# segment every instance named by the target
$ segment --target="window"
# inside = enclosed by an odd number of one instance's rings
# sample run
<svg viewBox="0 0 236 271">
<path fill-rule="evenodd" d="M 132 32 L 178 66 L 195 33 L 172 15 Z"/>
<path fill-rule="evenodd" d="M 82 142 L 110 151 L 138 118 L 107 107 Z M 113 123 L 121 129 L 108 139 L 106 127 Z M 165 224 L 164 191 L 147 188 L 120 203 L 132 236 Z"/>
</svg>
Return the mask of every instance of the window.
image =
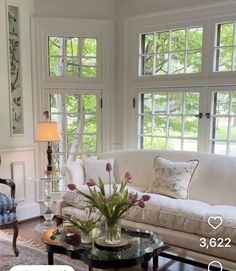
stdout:
<svg viewBox="0 0 236 271">
<path fill-rule="evenodd" d="M 214 52 L 215 56 L 215 65 L 214 70 L 217 71 L 234 71 L 236 70 L 235 59 L 236 56 L 235 51 L 236 44 L 235 35 L 235 22 L 230 22 L 226 23 L 216 24 L 216 36 Z"/>
<path fill-rule="evenodd" d="M 100 146 L 99 138 L 100 122 L 100 114 L 98 106 L 98 95 L 89 93 L 68 93 L 64 94 L 58 93 L 50 93 L 49 96 L 50 112 L 51 120 L 58 122 L 60 129 L 62 141 L 60 142 L 53 143 L 53 156 L 54 168 L 59 171 L 62 165 L 74 161 L 74 160 L 90 156 L 96 155 Z"/>
<path fill-rule="evenodd" d="M 152 75 L 175 74 L 181 74 L 196 73 L 201 72 L 202 60 L 202 45 L 203 27 L 192 27 L 190 28 L 178 29 L 166 31 L 158 32 L 145 33 L 140 35 L 139 64 L 139 75 Z"/>
<path fill-rule="evenodd" d="M 138 119 L 139 117 L 139 148 L 144 149 L 159 149 L 182 150 L 197 150 L 198 136 L 199 106 L 200 92 L 176 92 L 167 91 L 163 92 L 145 93 L 140 94 Z"/>
<path fill-rule="evenodd" d="M 212 96 L 213 102 L 211 118 L 212 122 L 211 137 L 211 152 L 221 154 L 227 155 L 236 156 L 236 91 L 216 91 L 218 92 L 213 92 Z"/>
<path fill-rule="evenodd" d="M 97 39 L 92 37 L 88 37 L 84 38 L 80 37 L 48 37 L 48 58 L 49 76 L 52 77 L 81 77 L 85 78 L 90 77 L 96 77 L 97 73 Z"/>
</svg>

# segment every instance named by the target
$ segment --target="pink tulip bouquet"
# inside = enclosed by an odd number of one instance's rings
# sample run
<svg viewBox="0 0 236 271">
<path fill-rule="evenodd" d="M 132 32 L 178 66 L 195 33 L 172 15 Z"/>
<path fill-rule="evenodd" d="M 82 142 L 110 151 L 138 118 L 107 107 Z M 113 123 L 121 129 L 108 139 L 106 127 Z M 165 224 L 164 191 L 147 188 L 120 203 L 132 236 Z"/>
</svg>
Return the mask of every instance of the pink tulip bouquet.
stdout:
<svg viewBox="0 0 236 271">
<path fill-rule="evenodd" d="M 124 216 L 127 210 L 134 206 L 138 206 L 141 208 L 145 208 L 145 201 L 148 201 L 150 198 L 150 196 L 144 193 L 141 198 L 138 198 L 138 194 L 133 192 L 128 192 L 128 189 L 126 187 L 128 183 L 131 183 L 131 179 L 132 177 L 130 173 L 126 172 L 124 177 L 119 188 L 115 181 L 112 185 L 111 180 L 110 174 L 112 167 L 110 163 L 107 163 L 106 168 L 107 173 L 108 171 L 109 177 L 109 191 L 108 196 L 105 192 L 105 188 L 104 183 L 100 177 L 98 185 L 95 180 L 91 179 L 86 182 L 89 188 L 89 192 L 88 194 L 79 190 L 74 184 L 68 184 L 68 190 L 75 191 L 79 194 L 84 196 L 87 200 L 88 206 L 88 208 L 96 207 L 105 218 L 110 221 L 116 221 Z"/>
<path fill-rule="evenodd" d="M 111 164 L 107 162 L 106 166 L 106 170 L 109 175 L 109 189 L 108 193 L 105 193 L 105 186 L 103 181 L 100 177 L 98 185 L 93 179 L 88 180 L 86 184 L 87 184 L 89 189 L 89 193 L 82 192 L 73 184 L 68 184 L 68 190 L 74 191 L 83 196 L 87 199 L 87 208 L 97 208 L 101 214 L 106 219 L 106 223 L 112 227 L 117 224 L 118 221 L 125 216 L 125 214 L 130 208 L 134 206 L 138 206 L 141 208 L 145 208 L 145 202 L 149 200 L 150 196 L 144 193 L 140 199 L 137 193 L 129 192 L 127 188 L 127 184 L 131 182 L 132 177 L 130 173 L 126 171 L 124 178 L 121 182 L 120 186 L 117 185 L 116 182 L 111 183 L 111 176 L 110 176 L 112 168 Z"/>
</svg>

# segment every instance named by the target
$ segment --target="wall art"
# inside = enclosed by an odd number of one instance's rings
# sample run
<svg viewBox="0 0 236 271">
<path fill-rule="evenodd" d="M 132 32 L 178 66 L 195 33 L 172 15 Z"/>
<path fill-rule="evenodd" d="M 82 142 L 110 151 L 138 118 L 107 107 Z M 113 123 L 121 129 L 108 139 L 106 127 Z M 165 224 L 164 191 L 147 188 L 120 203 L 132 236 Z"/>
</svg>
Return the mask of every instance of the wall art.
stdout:
<svg viewBox="0 0 236 271">
<path fill-rule="evenodd" d="M 10 75 L 9 73 L 10 95 L 10 116 L 11 134 L 12 136 L 19 135 L 23 135 L 24 131 L 23 112 L 23 100 L 22 91 L 21 72 L 20 49 L 20 38 L 19 33 L 20 35 L 19 26 L 19 7 L 11 5 L 7 5 L 8 29 L 8 35 L 9 57 L 9 69 Z"/>
</svg>

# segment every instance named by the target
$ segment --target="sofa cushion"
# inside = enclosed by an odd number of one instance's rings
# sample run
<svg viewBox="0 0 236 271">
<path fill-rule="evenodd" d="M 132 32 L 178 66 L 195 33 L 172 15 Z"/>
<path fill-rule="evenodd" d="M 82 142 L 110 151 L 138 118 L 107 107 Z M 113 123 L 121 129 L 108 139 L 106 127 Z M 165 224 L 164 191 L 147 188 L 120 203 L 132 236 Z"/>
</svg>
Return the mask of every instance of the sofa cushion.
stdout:
<svg viewBox="0 0 236 271">
<path fill-rule="evenodd" d="M 217 205 L 215 206 L 195 200 L 174 199 L 169 197 L 150 193 L 151 199 L 146 204 L 145 208 L 142 209 L 137 206 L 131 208 L 127 213 L 125 219 L 147 224 L 153 225 L 189 233 L 196 234 L 203 237 L 226 238 L 231 238 L 232 243 L 236 244 L 236 207 L 227 205 Z M 208 218 L 211 216 L 219 216 L 222 218 L 223 222 L 220 227 L 214 230 L 208 223 Z M 141 193 L 137 191 L 138 194 Z"/>
<path fill-rule="evenodd" d="M 114 175 L 114 159 L 108 159 L 104 160 L 93 157 L 94 158 L 89 158 L 85 160 L 84 159 L 85 177 L 86 180 L 90 179 L 94 179 L 97 183 L 100 177 L 106 185 L 107 184 L 109 183 L 109 174 L 106 170 L 106 164 L 109 163 L 111 164 L 112 168 L 111 172 L 110 173 L 111 177 L 111 181 L 113 182 L 115 178 Z"/>
<path fill-rule="evenodd" d="M 195 170 L 198 164 L 198 160 L 192 160 L 184 162 L 174 162 L 163 158 L 158 155 L 154 160 L 154 175 L 153 180 L 149 186 L 147 192 L 155 193 L 164 195 L 176 198 L 186 199 L 188 194 L 188 187 Z"/>
</svg>

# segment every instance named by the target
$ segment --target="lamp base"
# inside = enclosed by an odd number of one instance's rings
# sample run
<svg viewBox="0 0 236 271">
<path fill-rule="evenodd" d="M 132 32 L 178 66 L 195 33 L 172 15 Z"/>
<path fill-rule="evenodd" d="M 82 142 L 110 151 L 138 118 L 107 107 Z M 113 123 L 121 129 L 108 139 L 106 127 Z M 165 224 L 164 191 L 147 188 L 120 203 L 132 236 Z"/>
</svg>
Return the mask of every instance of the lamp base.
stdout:
<svg viewBox="0 0 236 271">
<path fill-rule="evenodd" d="M 53 175 L 53 171 L 51 170 L 45 170 L 44 173 L 47 177 L 52 177 Z"/>
</svg>

